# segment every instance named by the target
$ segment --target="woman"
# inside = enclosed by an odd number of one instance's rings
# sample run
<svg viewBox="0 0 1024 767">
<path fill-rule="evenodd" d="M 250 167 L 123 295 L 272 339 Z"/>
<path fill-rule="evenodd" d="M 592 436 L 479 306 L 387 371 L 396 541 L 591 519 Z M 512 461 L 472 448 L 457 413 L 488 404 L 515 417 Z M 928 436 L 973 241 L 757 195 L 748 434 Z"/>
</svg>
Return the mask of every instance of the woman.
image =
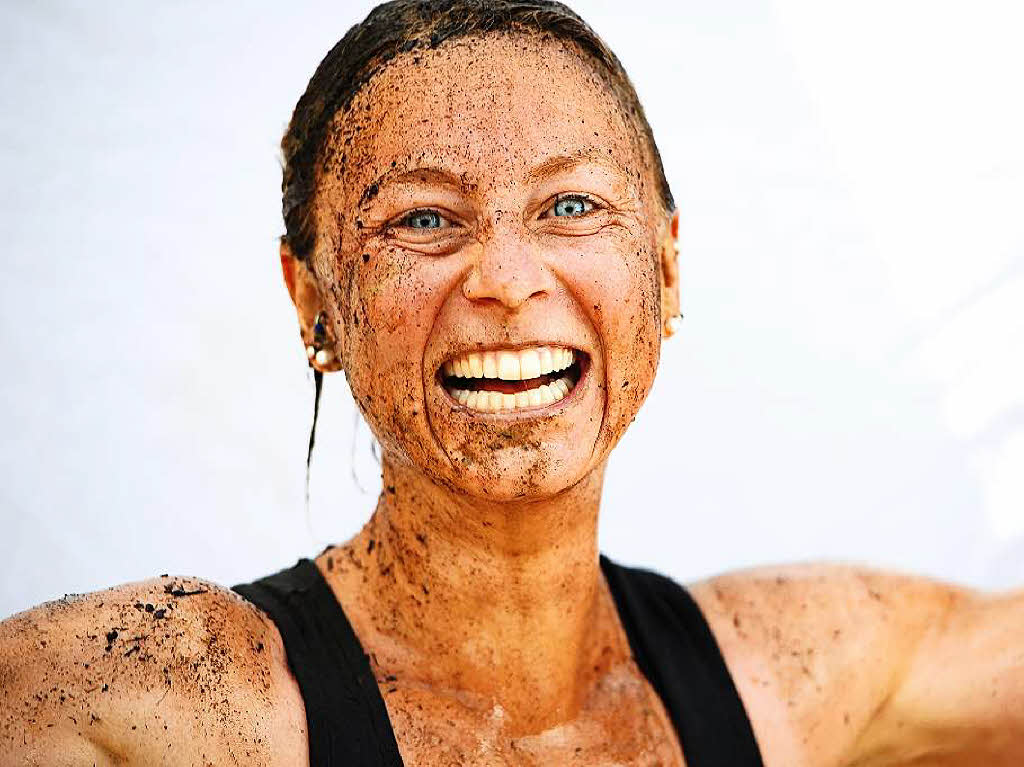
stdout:
<svg viewBox="0 0 1024 767">
<path fill-rule="evenodd" d="M 326 56 L 299 103 L 285 139 L 283 273 L 316 378 L 341 370 L 383 450 L 384 493 L 359 535 L 279 573 L 230 590 L 194 578 L 159 578 L 43 605 L 0 623 L 0 764 L 524 764 L 749 765 L 1020 764 L 1024 758 L 1024 678 L 1020 651 L 1024 605 L 1019 597 L 993 598 L 919 579 L 831 566 L 736 573 L 683 588 L 660 575 L 619 566 L 597 553 L 597 518 L 604 464 L 651 388 L 662 339 L 672 335 L 678 314 L 677 213 L 645 115 L 618 61 L 571 10 L 549 2 L 398 1 L 379 6 Z"/>
</svg>

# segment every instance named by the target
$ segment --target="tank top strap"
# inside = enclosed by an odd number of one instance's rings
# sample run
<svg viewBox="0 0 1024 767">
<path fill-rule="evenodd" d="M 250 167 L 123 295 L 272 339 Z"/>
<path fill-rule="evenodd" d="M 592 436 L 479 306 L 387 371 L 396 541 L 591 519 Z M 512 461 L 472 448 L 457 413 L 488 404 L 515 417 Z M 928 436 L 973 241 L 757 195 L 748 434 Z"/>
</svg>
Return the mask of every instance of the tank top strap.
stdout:
<svg viewBox="0 0 1024 767">
<path fill-rule="evenodd" d="M 649 570 L 618 565 L 601 553 L 600 563 L 637 664 L 661 699 L 678 734 L 688 767 L 764 767 L 760 751 L 748 716 L 717 643 L 701 610 L 686 588 L 667 576 Z"/>
<path fill-rule="evenodd" d="M 341 606 L 315 564 L 309 558 L 302 558 L 292 567 L 249 583 L 236 585 L 232 589 L 264 611 L 277 626 L 282 637 L 290 667 L 298 683 L 305 706 L 311 767 L 399 767 L 403 764 L 385 704 L 365 653 Z"/>
</svg>

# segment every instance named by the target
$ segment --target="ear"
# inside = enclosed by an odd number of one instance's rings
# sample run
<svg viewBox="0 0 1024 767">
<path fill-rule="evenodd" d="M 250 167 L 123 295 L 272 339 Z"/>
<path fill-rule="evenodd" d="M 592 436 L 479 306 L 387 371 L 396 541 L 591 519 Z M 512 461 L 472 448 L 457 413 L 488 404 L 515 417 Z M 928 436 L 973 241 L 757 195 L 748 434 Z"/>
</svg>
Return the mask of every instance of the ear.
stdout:
<svg viewBox="0 0 1024 767">
<path fill-rule="evenodd" d="M 326 349 L 332 353 L 332 359 L 324 364 L 317 363 L 315 359 L 310 359 L 310 364 L 320 370 L 328 372 L 340 369 L 340 350 L 329 307 L 324 302 L 314 274 L 305 261 L 295 257 L 287 243 L 282 239 L 280 246 L 280 258 L 283 276 L 287 290 L 297 312 L 303 349 L 312 343 L 314 326 L 318 315 L 325 311 L 329 317 Z"/>
<path fill-rule="evenodd" d="M 680 316 L 680 299 L 678 257 L 678 240 L 679 210 L 675 209 L 663 229 L 660 246 L 661 286 L 662 325 L 664 337 L 671 334 L 666 331 L 672 319 Z"/>
</svg>

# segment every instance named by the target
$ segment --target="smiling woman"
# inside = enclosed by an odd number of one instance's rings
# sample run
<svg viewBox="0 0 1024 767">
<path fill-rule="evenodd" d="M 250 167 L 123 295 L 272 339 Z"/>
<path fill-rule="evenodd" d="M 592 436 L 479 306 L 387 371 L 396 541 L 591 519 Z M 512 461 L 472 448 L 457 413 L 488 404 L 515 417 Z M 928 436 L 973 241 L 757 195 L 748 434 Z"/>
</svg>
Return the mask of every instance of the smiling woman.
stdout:
<svg viewBox="0 0 1024 767">
<path fill-rule="evenodd" d="M 652 387 L 663 339 L 672 335 L 679 312 L 677 257 L 678 216 L 645 114 L 618 60 L 571 9 L 545 1 L 399 0 L 379 6 L 332 49 L 309 82 L 284 139 L 284 220 L 279 259 L 320 394 L 321 375 L 343 371 L 359 408 L 382 447 L 384 491 L 359 534 L 289 568 L 230 590 L 206 581 L 163 577 L 42 605 L 0 623 L 0 764 L 520 765 L 749 765 L 1018 764 L 1024 756 L 1024 676 L 1019 659 L 1024 610 L 1020 597 L 986 597 L 926 580 L 840 567 L 800 567 L 732 574 L 685 587 L 662 574 L 618 565 L 597 550 L 597 523 L 605 465 Z"/>
</svg>

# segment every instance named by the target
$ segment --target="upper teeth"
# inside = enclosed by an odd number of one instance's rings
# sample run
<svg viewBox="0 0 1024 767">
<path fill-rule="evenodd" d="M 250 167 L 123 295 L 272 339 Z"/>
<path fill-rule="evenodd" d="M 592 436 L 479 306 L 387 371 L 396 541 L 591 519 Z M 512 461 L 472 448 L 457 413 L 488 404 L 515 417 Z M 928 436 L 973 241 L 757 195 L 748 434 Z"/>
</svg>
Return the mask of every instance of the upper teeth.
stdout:
<svg viewBox="0 0 1024 767">
<path fill-rule="evenodd" d="M 575 355 L 572 349 L 544 347 L 533 347 L 515 351 L 496 351 L 467 353 L 445 363 L 443 367 L 443 375 L 468 378 L 496 378 L 506 380 L 527 380 L 570 367 L 574 363 Z"/>
</svg>

